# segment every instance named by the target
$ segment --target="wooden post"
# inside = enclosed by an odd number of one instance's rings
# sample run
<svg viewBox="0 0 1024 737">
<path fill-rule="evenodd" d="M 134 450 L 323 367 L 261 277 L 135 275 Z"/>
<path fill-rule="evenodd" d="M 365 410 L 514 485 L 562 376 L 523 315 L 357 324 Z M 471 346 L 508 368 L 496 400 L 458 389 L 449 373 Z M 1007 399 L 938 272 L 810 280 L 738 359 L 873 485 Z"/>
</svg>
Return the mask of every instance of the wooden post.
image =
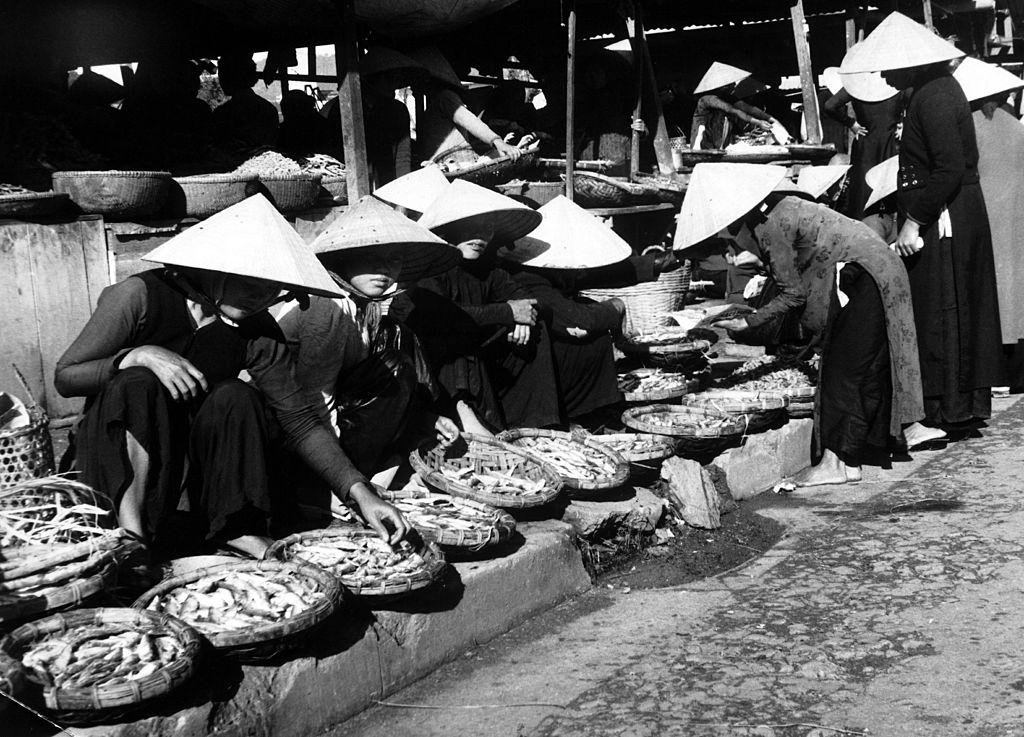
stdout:
<svg viewBox="0 0 1024 737">
<path fill-rule="evenodd" d="M 626 18 L 627 31 L 630 38 L 632 53 L 632 61 L 635 72 L 636 92 L 637 96 L 633 116 L 634 120 L 641 118 L 642 110 L 644 67 L 643 57 L 639 35 L 642 29 L 636 18 Z M 630 174 L 630 181 L 635 181 L 639 172 L 640 160 L 640 132 L 634 129 L 631 133 Z"/>
<path fill-rule="evenodd" d="M 575 141 L 574 137 L 575 115 L 575 86 L 576 26 L 577 21 L 575 3 L 570 0 L 567 28 L 567 64 L 566 117 L 566 196 L 571 202 L 574 198 Z"/>
<path fill-rule="evenodd" d="M 803 7 L 803 0 L 796 0 L 795 4 L 791 6 L 791 16 L 799 70 L 800 74 L 805 118 L 807 131 L 807 143 L 814 145 L 820 144 L 822 140 L 822 134 L 817 92 L 817 82 L 812 66 Z"/>
<path fill-rule="evenodd" d="M 931 0 L 922 0 L 924 24 L 929 30 L 934 30 L 934 27 Z"/>
<path fill-rule="evenodd" d="M 354 0 L 335 0 L 341 19 L 341 40 L 335 45 L 339 79 L 339 92 L 338 99 L 346 166 L 349 201 L 354 204 L 358 199 L 371 193 L 368 171 L 360 78 L 358 68 L 359 53 L 354 10 Z"/>
<path fill-rule="evenodd" d="M 638 0 L 636 0 L 635 17 L 641 60 L 649 84 L 654 116 L 656 122 L 653 143 L 659 170 L 663 176 L 674 176 L 675 170 L 672 161 L 671 151 L 666 124 L 658 92 L 656 79 L 644 29 L 643 14 Z"/>
</svg>

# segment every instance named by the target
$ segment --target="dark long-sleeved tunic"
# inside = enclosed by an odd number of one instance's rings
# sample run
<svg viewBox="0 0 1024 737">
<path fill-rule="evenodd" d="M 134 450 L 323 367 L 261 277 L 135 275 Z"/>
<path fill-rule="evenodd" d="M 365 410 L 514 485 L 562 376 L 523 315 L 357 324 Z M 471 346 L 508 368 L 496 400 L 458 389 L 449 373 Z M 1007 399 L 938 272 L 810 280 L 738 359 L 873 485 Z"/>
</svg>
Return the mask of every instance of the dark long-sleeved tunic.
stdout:
<svg viewBox="0 0 1024 737">
<path fill-rule="evenodd" d="M 724 148 L 731 143 L 735 133 L 734 126 L 738 123 L 744 123 L 753 120 L 770 120 L 771 116 L 762 110 L 739 100 L 728 101 L 714 94 L 705 94 L 698 99 L 692 121 L 690 138 L 691 144 L 695 141 L 701 125 L 705 128 L 704 136 L 701 142 L 700 149 L 719 149 Z M 731 119 L 735 119 L 735 124 Z"/>
</svg>

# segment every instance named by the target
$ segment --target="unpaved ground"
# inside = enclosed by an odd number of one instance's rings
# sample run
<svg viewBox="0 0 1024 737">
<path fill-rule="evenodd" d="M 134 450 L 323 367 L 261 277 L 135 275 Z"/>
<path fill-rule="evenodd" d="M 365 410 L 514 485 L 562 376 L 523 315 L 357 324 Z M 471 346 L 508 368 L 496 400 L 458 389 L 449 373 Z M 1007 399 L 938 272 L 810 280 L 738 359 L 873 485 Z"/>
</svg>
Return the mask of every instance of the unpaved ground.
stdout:
<svg viewBox="0 0 1024 737">
<path fill-rule="evenodd" d="M 407 737 L 478 735 L 596 736 L 723 735 L 830 736 L 848 734 L 993 737 L 1024 734 L 1024 663 L 1020 645 L 1024 622 L 1024 402 L 1002 400 L 1000 412 L 980 435 L 882 471 L 874 468 L 858 486 L 799 492 L 791 498 L 761 497 L 760 511 L 787 526 L 781 541 L 766 554 L 719 577 L 665 589 L 642 590 L 612 582 L 471 653 L 335 731 L 337 735 Z"/>
</svg>

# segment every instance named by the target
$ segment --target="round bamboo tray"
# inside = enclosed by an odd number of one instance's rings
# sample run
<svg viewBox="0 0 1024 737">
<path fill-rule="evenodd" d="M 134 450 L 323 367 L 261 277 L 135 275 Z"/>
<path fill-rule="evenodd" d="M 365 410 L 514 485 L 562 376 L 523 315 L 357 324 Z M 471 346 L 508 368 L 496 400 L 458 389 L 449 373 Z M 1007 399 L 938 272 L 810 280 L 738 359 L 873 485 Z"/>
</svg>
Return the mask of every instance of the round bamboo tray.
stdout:
<svg viewBox="0 0 1024 737">
<path fill-rule="evenodd" d="M 738 443 L 748 431 L 745 419 L 707 409 L 684 405 L 671 405 L 657 404 L 630 408 L 623 413 L 622 420 L 625 425 L 638 431 L 676 437 L 676 454 L 691 457 L 702 457 L 717 454 L 729 446 Z M 652 422 L 647 418 L 653 413 L 668 413 L 679 422 L 671 426 L 664 426 Z M 720 421 L 713 427 L 703 427 L 698 423 L 710 419 Z"/>
<path fill-rule="evenodd" d="M 242 201 L 259 190 L 259 176 L 255 174 L 227 174 L 206 174 L 174 178 L 169 197 L 168 210 L 174 217 L 183 217 L 206 218 Z"/>
<path fill-rule="evenodd" d="M 503 431 L 497 437 L 501 440 L 535 455 L 553 467 L 547 453 L 530 447 L 526 444 L 530 438 L 551 438 L 589 448 L 602 456 L 613 465 L 614 471 L 608 475 L 590 479 L 563 473 L 559 474 L 565 486 L 572 489 L 592 490 L 614 488 L 622 485 L 629 479 L 629 463 L 614 449 L 595 441 L 587 436 L 575 436 L 571 433 L 537 428 L 520 428 Z"/>
<path fill-rule="evenodd" d="M 69 204 L 70 200 L 67 193 L 52 192 L 30 192 L 6 194 L 0 195 L 0 218 L 6 218 L 28 220 L 50 216 L 60 211 Z"/>
<path fill-rule="evenodd" d="M 322 595 L 316 603 L 299 613 L 283 621 L 231 631 L 204 633 L 200 625 L 196 628 L 214 648 L 238 660 L 257 661 L 272 658 L 300 644 L 311 631 L 335 611 L 341 600 L 341 587 L 336 578 L 317 566 L 271 560 L 241 560 L 235 562 L 195 569 L 186 573 L 166 579 L 140 596 L 132 605 L 135 609 L 153 611 L 153 600 L 175 589 L 197 581 L 207 576 L 224 572 L 282 572 L 297 578 L 307 578 L 316 582 Z"/>
<path fill-rule="evenodd" d="M 633 403 L 640 403 L 645 402 L 649 403 L 676 399 L 690 392 L 698 390 L 701 381 L 691 378 L 687 378 L 684 374 L 676 372 L 659 372 L 655 369 L 639 368 L 624 374 L 620 374 L 618 378 L 622 393 L 625 401 Z M 672 378 L 677 382 L 671 386 L 651 391 L 641 391 L 637 390 L 629 391 L 622 390 L 623 381 L 633 377 L 641 378 L 656 373 L 661 373 L 665 376 Z"/>
<path fill-rule="evenodd" d="M 625 333 L 638 333 L 671 324 L 669 313 L 682 309 L 689 286 L 691 270 L 690 263 L 686 262 L 681 268 L 661 274 L 656 281 L 640 283 L 632 286 L 616 288 L 599 288 L 582 290 L 581 294 L 597 301 L 603 301 L 614 298 L 622 299 L 626 307 L 623 329 Z"/>
<path fill-rule="evenodd" d="M 107 171 L 60 171 L 52 173 L 53 191 L 67 194 L 84 213 L 99 214 L 111 219 L 146 218 L 154 215 L 162 209 L 170 191 L 172 178 L 170 172 L 154 171 L 128 171 L 111 170 Z"/>
<path fill-rule="evenodd" d="M 271 202 L 280 212 L 293 212 L 311 208 L 317 201 L 321 188 L 322 176 L 318 174 L 304 173 L 281 175 L 259 175 L 259 181 Z"/>
<path fill-rule="evenodd" d="M 201 641 L 196 631 L 178 619 L 162 614 L 125 608 L 99 608 L 79 610 L 53 616 L 19 627 L 0 641 L 0 658 L 15 662 L 15 667 L 24 673 L 24 698 L 30 706 L 46 709 L 55 720 L 64 723 L 86 724 L 101 721 L 121 721 L 144 705 L 175 690 L 195 674 L 201 651 Z M 177 639 L 182 651 L 180 657 L 150 674 L 131 681 L 113 681 L 84 688 L 69 688 L 40 685 L 32 681 L 20 657 L 32 644 L 51 635 L 59 635 L 72 628 L 82 626 L 102 626 L 116 628 L 121 631 L 167 634 Z"/>
<path fill-rule="evenodd" d="M 0 629 L 6 628 L 26 620 L 40 617 L 52 613 L 80 606 L 92 597 L 112 586 L 116 580 L 117 568 L 116 563 L 108 562 L 105 566 L 68 584 L 9 594 L 0 594 Z"/>
<path fill-rule="evenodd" d="M 424 541 L 423 546 L 415 550 L 424 561 L 424 565 L 417 571 L 391 578 L 369 583 L 359 580 L 352 575 L 314 566 L 333 575 L 348 592 L 361 597 L 389 597 L 405 594 L 428 587 L 441 577 L 447 564 L 443 554 L 435 543 Z M 301 547 L 302 543 L 318 543 L 330 546 L 332 540 L 368 538 L 379 538 L 375 531 L 353 526 L 342 526 L 293 534 L 274 543 L 267 551 L 266 557 L 297 561 L 303 561 Z"/>
<path fill-rule="evenodd" d="M 787 416 L 788 398 L 784 395 L 765 392 L 750 393 L 713 390 L 687 396 L 682 399 L 683 405 L 705 408 L 742 418 L 746 424 L 746 435 L 759 433 L 784 422 Z"/>
<path fill-rule="evenodd" d="M 460 440 L 443 449 L 432 440 L 412 452 L 409 457 L 410 463 L 426 484 L 440 491 L 499 508 L 523 508 L 540 506 L 554 500 L 562 490 L 563 482 L 559 474 L 537 456 L 496 439 L 463 432 Z M 544 481 L 544 487 L 537 495 L 525 496 L 487 492 L 472 487 L 468 484 L 447 478 L 441 471 L 445 468 L 457 472 L 467 468 L 477 473 L 498 472 L 522 479 Z"/>
<path fill-rule="evenodd" d="M 397 491 L 381 490 L 377 492 L 381 498 L 394 504 L 414 500 L 441 500 L 458 508 L 467 510 L 469 519 L 475 521 L 486 517 L 486 525 L 481 523 L 478 529 L 468 530 L 454 530 L 432 525 L 427 516 L 427 521 L 416 521 L 411 514 L 400 506 L 399 508 L 424 540 L 443 546 L 465 548 L 476 550 L 500 544 L 510 539 L 516 528 L 515 520 L 506 512 L 475 501 L 417 490 L 405 490 Z"/>
<path fill-rule="evenodd" d="M 598 443 L 607 444 L 615 449 L 624 458 L 631 463 L 662 460 L 675 454 L 677 443 L 668 436 L 648 433 L 615 433 L 617 434 L 594 435 L 593 439 Z M 648 444 L 637 450 L 632 450 L 630 445 L 641 441 Z"/>
</svg>

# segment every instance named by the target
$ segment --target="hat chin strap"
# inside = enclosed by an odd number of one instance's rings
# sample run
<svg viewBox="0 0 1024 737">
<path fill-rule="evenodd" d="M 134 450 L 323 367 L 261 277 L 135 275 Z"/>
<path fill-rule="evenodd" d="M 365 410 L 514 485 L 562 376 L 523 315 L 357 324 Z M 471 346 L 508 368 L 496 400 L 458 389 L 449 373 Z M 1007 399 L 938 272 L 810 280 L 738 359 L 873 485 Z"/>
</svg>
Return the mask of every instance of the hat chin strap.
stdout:
<svg viewBox="0 0 1024 737">
<path fill-rule="evenodd" d="M 407 291 L 403 289 L 390 290 L 384 294 L 374 297 L 368 296 L 355 287 L 350 283 L 332 271 L 328 271 L 335 283 L 351 295 L 362 301 L 371 302 L 383 302 Z"/>
</svg>

